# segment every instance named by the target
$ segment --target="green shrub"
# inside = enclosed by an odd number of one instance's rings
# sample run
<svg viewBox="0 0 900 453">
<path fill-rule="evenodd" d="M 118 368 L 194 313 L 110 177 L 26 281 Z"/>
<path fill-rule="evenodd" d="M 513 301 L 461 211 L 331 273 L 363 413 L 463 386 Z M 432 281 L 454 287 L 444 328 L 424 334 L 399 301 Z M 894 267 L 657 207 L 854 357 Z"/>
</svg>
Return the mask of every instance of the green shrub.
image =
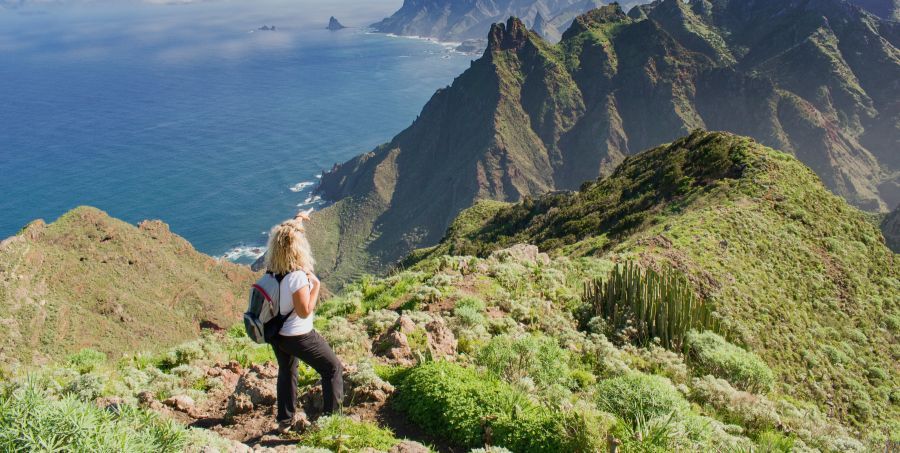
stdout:
<svg viewBox="0 0 900 453">
<path fill-rule="evenodd" d="M 346 317 L 351 314 L 357 313 L 362 310 L 362 294 L 358 291 L 352 291 L 340 296 L 334 296 L 322 301 L 317 307 L 316 311 L 317 316 L 326 317 L 328 318 L 338 316 Z"/>
<path fill-rule="evenodd" d="M 79 376 L 70 383 L 64 390 L 64 394 L 72 396 L 82 401 L 91 402 L 103 394 L 103 379 L 98 375 L 94 373 L 88 373 Z"/>
<path fill-rule="evenodd" d="M 372 337 L 377 337 L 385 332 L 396 322 L 400 315 L 396 311 L 384 309 L 370 311 L 361 321 L 366 327 L 367 333 Z"/>
<path fill-rule="evenodd" d="M 708 374 L 727 380 L 736 387 L 747 391 L 768 392 L 774 387 L 774 375 L 771 369 L 755 354 L 728 342 L 720 336 L 712 332 L 704 332 L 700 333 L 693 331 L 687 335 L 686 342 L 689 351 L 688 356 L 688 361 L 695 374 L 700 376 Z"/>
<path fill-rule="evenodd" d="M 513 383 L 527 377 L 532 379 L 538 386 L 546 388 L 554 384 L 560 384 L 567 387 L 572 387 L 574 383 L 569 366 L 571 360 L 569 352 L 560 348 L 555 339 L 546 336 L 528 334 L 516 337 L 507 335 L 493 337 L 478 353 L 476 357 L 476 363 L 485 367 L 490 371 L 508 382 Z"/>
<path fill-rule="evenodd" d="M 226 332 L 226 336 L 230 338 L 243 338 L 247 337 L 246 328 L 243 323 L 237 323 L 228 328 Z"/>
<path fill-rule="evenodd" d="M 80 373 L 84 374 L 92 371 L 107 361 L 107 357 L 105 353 L 89 348 L 85 348 L 76 353 L 68 356 L 67 360 L 67 364 L 75 369 Z"/>
<path fill-rule="evenodd" d="M 470 328 L 486 324 L 486 319 L 482 313 L 472 306 L 456 306 L 454 309 L 454 316 L 457 323 L 463 327 Z"/>
<path fill-rule="evenodd" d="M 334 451 L 357 451 L 367 448 L 371 448 L 382 451 L 386 451 L 399 442 L 390 430 L 382 428 L 372 423 L 353 420 L 347 417 L 335 415 L 323 417 L 317 420 L 313 427 L 301 437 L 300 444 L 307 447 L 324 448 Z"/>
<path fill-rule="evenodd" d="M 712 408 L 726 421 L 738 424 L 753 431 L 761 431 L 774 428 L 781 425 L 781 421 L 774 403 L 764 396 L 753 394 L 733 388 L 728 381 L 709 375 L 699 378 L 695 378 L 692 384 L 691 399 L 698 403 Z"/>
<path fill-rule="evenodd" d="M 767 453 L 780 453 L 782 452 L 787 453 L 792 451 L 794 446 L 794 440 L 792 438 L 773 430 L 769 430 L 760 433 L 756 440 L 757 440 L 757 451 Z"/>
<path fill-rule="evenodd" d="M 614 414 L 631 423 L 635 423 L 639 420 L 648 420 L 673 413 L 680 413 L 688 410 L 689 406 L 687 402 L 669 380 L 663 377 L 635 372 L 630 372 L 623 375 L 602 381 L 597 385 L 597 401 L 600 409 Z"/>
<path fill-rule="evenodd" d="M 329 319 L 325 327 L 321 330 L 321 334 L 327 339 L 329 343 L 336 353 L 345 359 L 353 361 L 369 354 L 370 348 L 370 342 L 367 334 L 364 328 L 357 323 L 352 323 L 342 317 L 335 317 Z"/>
<path fill-rule="evenodd" d="M 165 371 L 170 370 L 180 365 L 188 364 L 205 356 L 205 353 L 199 341 L 192 342 L 183 344 L 175 347 L 164 354 L 158 359 L 157 367 Z"/>
<path fill-rule="evenodd" d="M 228 338 L 225 345 L 225 351 L 227 360 L 232 360 L 236 361 L 244 367 L 248 367 L 254 364 L 259 364 L 275 361 L 274 353 L 271 346 L 267 344 L 258 344 L 245 336 L 238 338 Z"/>
<path fill-rule="evenodd" d="M 473 309 L 478 312 L 483 312 L 486 307 L 485 302 L 479 298 L 471 296 L 467 296 L 462 298 L 456 302 L 455 308 L 468 307 Z"/>
<path fill-rule="evenodd" d="M 30 382 L 21 386 L 7 386 L 0 394 L 0 451 L 70 451 L 74 452 L 115 451 L 179 452 L 186 445 L 186 430 L 175 422 L 127 405 L 119 407 L 116 411 L 105 410 L 71 396 L 57 400 L 46 396 L 44 391 Z"/>
<path fill-rule="evenodd" d="M 563 413 L 535 404 L 524 394 L 507 384 L 473 369 L 447 362 L 430 362 L 410 370 L 403 378 L 394 397 L 396 406 L 407 414 L 410 420 L 428 432 L 445 438 L 454 444 L 467 447 L 483 446 L 485 425 L 490 425 L 493 444 L 518 452 L 546 452 L 573 451 L 577 440 L 566 432 Z"/>
</svg>

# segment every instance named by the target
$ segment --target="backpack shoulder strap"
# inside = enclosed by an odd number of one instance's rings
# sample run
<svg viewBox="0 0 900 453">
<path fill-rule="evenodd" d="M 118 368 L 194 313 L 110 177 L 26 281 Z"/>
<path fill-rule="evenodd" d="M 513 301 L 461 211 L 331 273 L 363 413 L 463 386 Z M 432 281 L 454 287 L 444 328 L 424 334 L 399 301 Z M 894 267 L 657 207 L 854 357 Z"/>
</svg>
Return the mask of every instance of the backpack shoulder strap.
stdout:
<svg viewBox="0 0 900 453">
<path fill-rule="evenodd" d="M 280 301 L 281 287 L 282 281 L 286 278 L 288 274 L 275 274 L 270 272 L 268 273 L 275 278 L 278 283 L 279 300 L 278 309 L 278 315 L 287 318 L 292 314 L 294 310 L 293 301 L 291 301 L 290 308 L 289 312 L 285 315 L 281 315 L 281 306 Z"/>
</svg>

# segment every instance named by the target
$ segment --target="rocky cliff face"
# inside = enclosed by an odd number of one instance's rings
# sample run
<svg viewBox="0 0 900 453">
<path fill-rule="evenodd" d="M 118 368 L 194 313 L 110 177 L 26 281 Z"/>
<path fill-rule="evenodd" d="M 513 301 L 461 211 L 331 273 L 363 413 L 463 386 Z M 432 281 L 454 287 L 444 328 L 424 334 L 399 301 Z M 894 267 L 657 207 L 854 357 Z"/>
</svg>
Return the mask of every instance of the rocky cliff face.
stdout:
<svg viewBox="0 0 900 453">
<path fill-rule="evenodd" d="M 117 220 L 94 208 L 82 207 L 69 212 L 51 224 L 36 220 L 17 235 L 0 242 L 0 303 L 2 307 L 0 337 L 0 364 L 14 362 L 37 363 L 88 347 L 112 354 L 128 351 L 149 350 L 178 343 L 197 336 L 201 327 L 231 327 L 245 308 L 245 292 L 256 276 L 247 267 L 219 261 L 198 252 L 185 240 L 170 232 L 167 225 L 158 221 L 145 221 L 136 227 Z"/>
<path fill-rule="evenodd" d="M 627 156 L 685 134 L 696 128 L 733 131 L 794 155 L 814 170 L 830 189 L 862 208 L 879 212 L 900 202 L 900 163 L 896 149 L 900 136 L 900 109 L 894 100 L 900 98 L 900 28 L 842 0 L 765 0 L 753 2 L 664 0 L 626 12 L 613 4 L 577 17 L 558 45 L 550 45 L 515 18 L 490 28 L 488 49 L 453 85 L 436 93 L 415 122 L 386 145 L 339 166 L 324 176 L 318 192 L 340 203 L 320 217 L 330 227 L 354 232 L 351 240 L 333 233 L 318 246 L 331 271 L 340 276 L 343 261 L 366 264 L 369 270 L 381 269 L 414 248 L 435 244 L 455 214 L 478 199 L 513 200 L 555 189 L 577 189 L 583 181 L 608 174 Z"/>
<path fill-rule="evenodd" d="M 888 214 L 882 223 L 882 231 L 887 243 L 888 247 L 892 249 L 895 253 L 900 253 L 900 205 L 895 210 Z"/>
</svg>

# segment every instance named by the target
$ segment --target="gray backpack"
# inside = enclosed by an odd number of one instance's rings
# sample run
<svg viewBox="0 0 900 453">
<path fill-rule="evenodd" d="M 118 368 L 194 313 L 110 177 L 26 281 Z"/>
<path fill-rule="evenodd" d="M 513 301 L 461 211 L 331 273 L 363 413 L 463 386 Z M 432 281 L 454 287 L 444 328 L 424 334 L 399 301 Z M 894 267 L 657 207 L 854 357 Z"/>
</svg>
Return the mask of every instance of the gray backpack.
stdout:
<svg viewBox="0 0 900 453">
<path fill-rule="evenodd" d="M 277 336 L 287 318 L 293 313 L 293 307 L 287 315 L 280 315 L 280 283 L 286 275 L 277 275 L 266 272 L 257 282 L 251 286 L 248 308 L 243 317 L 244 324 L 248 337 L 257 343 L 272 343 Z"/>
</svg>

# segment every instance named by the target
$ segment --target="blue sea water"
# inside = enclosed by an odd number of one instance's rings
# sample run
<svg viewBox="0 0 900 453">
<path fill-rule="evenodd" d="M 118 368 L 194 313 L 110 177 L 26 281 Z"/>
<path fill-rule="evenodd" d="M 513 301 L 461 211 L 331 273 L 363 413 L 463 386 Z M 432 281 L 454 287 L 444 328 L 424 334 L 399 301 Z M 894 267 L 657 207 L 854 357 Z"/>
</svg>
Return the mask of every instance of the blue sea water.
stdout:
<svg viewBox="0 0 900 453">
<path fill-rule="evenodd" d="M 317 175 L 335 163 L 371 149 L 409 125 L 436 88 L 448 85 L 472 59 L 437 43 L 368 33 L 362 27 L 333 32 L 323 29 L 332 14 L 349 26 L 364 27 L 399 8 L 401 1 L 268 1 L 208 2 L 167 5 L 140 3 L 96 3 L 0 10 L 0 238 L 10 236 L 35 217 L 50 221 L 77 205 L 92 205 L 131 223 L 158 217 L 204 252 L 246 261 L 254 252 L 240 247 L 261 245 L 270 226 L 315 202 L 309 196 Z M 263 25 L 275 25 L 276 31 L 256 30 Z"/>
</svg>

